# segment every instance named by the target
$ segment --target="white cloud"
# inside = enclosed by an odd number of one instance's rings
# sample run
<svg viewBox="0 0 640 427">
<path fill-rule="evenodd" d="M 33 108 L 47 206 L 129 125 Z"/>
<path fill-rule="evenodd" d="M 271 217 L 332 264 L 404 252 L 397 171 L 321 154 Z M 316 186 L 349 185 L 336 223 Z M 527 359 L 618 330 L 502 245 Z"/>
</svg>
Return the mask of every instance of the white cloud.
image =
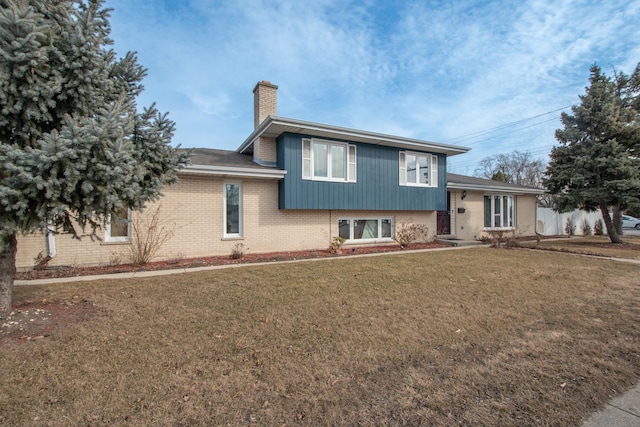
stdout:
<svg viewBox="0 0 640 427">
<path fill-rule="evenodd" d="M 139 0 L 107 0 L 107 6 L 115 7 L 112 20 L 117 51 L 138 50 L 141 63 L 150 70 L 141 104 L 157 101 L 160 110 L 169 110 L 177 125 L 176 142 L 188 147 L 194 145 L 233 149 L 253 130 L 252 89 L 256 82 L 265 79 L 279 85 L 279 115 L 437 141 L 484 130 L 576 103 L 587 82 L 589 66 L 594 62 L 629 73 L 640 59 L 640 3 L 634 0 L 607 2 L 592 0 L 531 0 L 520 2 L 503 1 L 480 3 L 473 1 L 437 2 L 379 2 L 372 0 L 316 0 L 312 2 L 277 0 L 146 2 Z M 471 163 L 485 156 L 517 148 L 532 151 L 553 145 L 553 132 L 558 123 L 549 123 L 473 145 L 472 153 L 452 158 L 452 163 Z"/>
</svg>

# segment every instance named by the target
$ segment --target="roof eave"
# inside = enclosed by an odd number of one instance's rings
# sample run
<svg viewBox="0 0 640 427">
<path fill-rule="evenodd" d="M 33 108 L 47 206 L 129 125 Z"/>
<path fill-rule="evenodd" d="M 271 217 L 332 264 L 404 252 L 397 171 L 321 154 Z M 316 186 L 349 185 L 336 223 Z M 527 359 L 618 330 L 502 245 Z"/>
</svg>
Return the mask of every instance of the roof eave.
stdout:
<svg viewBox="0 0 640 427">
<path fill-rule="evenodd" d="M 464 184 L 462 183 L 447 183 L 447 188 L 455 190 L 465 190 L 488 191 L 496 191 L 505 193 L 520 194 L 528 194 L 541 195 L 546 193 L 547 191 L 543 189 L 520 187 L 521 188 L 508 187 L 497 185 Z"/>
<path fill-rule="evenodd" d="M 444 144 L 410 138 L 406 138 L 390 135 L 328 125 L 274 116 L 268 116 L 240 146 L 236 151 L 240 153 L 246 152 L 259 137 L 271 130 L 274 137 L 286 131 L 277 127 L 294 127 L 299 128 L 299 133 L 309 134 L 313 136 L 328 137 L 366 143 L 416 150 L 427 151 L 451 156 L 468 152 L 471 148 Z"/>
<path fill-rule="evenodd" d="M 238 167 L 218 166 L 193 165 L 189 165 L 178 172 L 182 174 L 193 175 L 210 175 L 224 177 L 238 177 L 251 178 L 274 179 L 283 179 L 287 172 L 286 170 L 276 169 L 265 169 Z"/>
</svg>

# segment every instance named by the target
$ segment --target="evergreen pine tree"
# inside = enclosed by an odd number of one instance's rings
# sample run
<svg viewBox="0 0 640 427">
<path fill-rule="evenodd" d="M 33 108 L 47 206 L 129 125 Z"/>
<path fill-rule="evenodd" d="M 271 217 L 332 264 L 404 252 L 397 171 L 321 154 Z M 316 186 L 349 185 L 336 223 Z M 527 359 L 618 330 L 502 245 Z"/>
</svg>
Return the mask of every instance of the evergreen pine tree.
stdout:
<svg viewBox="0 0 640 427">
<path fill-rule="evenodd" d="M 161 186 L 177 181 L 177 170 L 187 163 L 186 155 L 170 145 L 175 124 L 152 105 L 138 113 L 135 98 L 143 89 L 141 82 L 147 73 L 131 52 L 119 60 L 110 46 L 109 9 L 103 8 L 103 0 L 0 0 L 0 314 L 10 311 L 17 245 L 17 234 L 47 229 L 48 225 L 79 238 L 84 234 L 95 235 L 105 216 L 122 208 L 141 209 L 147 201 L 159 198 Z"/>
<path fill-rule="evenodd" d="M 609 213 L 610 208 L 623 209 L 640 201 L 640 159 L 634 153 L 638 143 L 637 139 L 639 122 L 638 110 L 634 106 L 633 102 L 624 92 L 631 90 L 631 83 L 636 77 L 619 76 L 617 83 L 602 73 L 598 65 L 593 65 L 591 69 L 590 83 L 585 95 L 580 96 L 581 104 L 572 107 L 572 114 L 563 113 L 561 118 L 564 128 L 556 131 L 556 138 L 560 145 L 552 149 L 550 162 L 547 168 L 547 176 L 544 182 L 547 189 L 556 196 L 556 205 L 559 211 L 566 211 L 578 208 L 588 211 L 600 209 L 610 240 L 614 243 L 622 243 L 620 236 L 616 231 Z"/>
</svg>

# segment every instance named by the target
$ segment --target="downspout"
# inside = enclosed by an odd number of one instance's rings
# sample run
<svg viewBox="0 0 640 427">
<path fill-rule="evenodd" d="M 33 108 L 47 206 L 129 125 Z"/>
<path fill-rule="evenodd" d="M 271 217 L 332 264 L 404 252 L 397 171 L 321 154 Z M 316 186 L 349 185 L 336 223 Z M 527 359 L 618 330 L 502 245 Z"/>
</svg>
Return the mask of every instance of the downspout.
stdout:
<svg viewBox="0 0 640 427">
<path fill-rule="evenodd" d="M 539 232 L 538 225 L 539 224 L 538 219 L 538 202 L 536 197 L 535 217 L 534 215 L 534 218 L 535 224 L 534 228 L 536 237 L 536 241 L 539 243 L 543 235 Z"/>
<path fill-rule="evenodd" d="M 47 249 L 48 253 L 47 254 L 49 259 L 51 259 L 56 256 L 55 235 L 53 226 L 51 222 L 49 222 L 47 228 Z"/>
</svg>

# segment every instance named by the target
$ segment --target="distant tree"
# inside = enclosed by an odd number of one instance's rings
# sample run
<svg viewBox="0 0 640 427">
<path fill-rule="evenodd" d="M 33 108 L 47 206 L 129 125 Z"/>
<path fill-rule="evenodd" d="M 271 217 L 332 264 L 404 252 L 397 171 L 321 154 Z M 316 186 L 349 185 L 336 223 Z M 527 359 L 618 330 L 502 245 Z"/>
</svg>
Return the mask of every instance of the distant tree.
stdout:
<svg viewBox="0 0 640 427">
<path fill-rule="evenodd" d="M 533 158 L 532 154 L 528 152 L 515 151 L 507 154 L 499 154 L 483 158 L 475 172 L 476 176 L 524 186 L 535 187 L 540 187 L 546 166 L 542 160 Z"/>
<path fill-rule="evenodd" d="M 545 165 L 542 160 L 533 158 L 532 154 L 528 152 L 513 151 L 514 152 L 485 157 L 480 161 L 479 166 L 475 171 L 476 176 L 497 181 L 531 187 L 536 187 L 541 188 L 545 169 Z M 544 195 L 539 198 L 540 204 L 544 206 L 551 206 L 552 202 L 549 195 Z"/>
<path fill-rule="evenodd" d="M 492 175 L 490 179 L 496 181 L 502 182 L 506 182 L 508 181 L 508 177 L 501 171 L 497 171 Z"/>
<path fill-rule="evenodd" d="M 561 145 L 553 148 L 544 183 L 547 189 L 556 196 L 556 206 L 558 211 L 567 211 L 577 208 L 587 211 L 600 210 L 610 239 L 614 243 L 622 243 L 622 239 L 613 225 L 609 209 L 625 209 L 640 202 L 640 159 L 637 155 L 639 146 L 640 120 L 638 105 L 638 81 L 640 77 L 640 66 L 631 77 L 620 73 L 613 79 L 603 74 L 596 64 L 591 69 L 590 84 L 584 95 L 580 96 L 581 104 L 572 107 L 572 114 L 562 113 L 561 118 L 564 128 L 556 130 L 556 138 Z"/>
<path fill-rule="evenodd" d="M 187 162 L 187 155 L 170 146 L 175 124 L 152 106 L 138 113 L 135 99 L 143 89 L 141 82 L 146 73 L 132 52 L 118 60 L 111 49 L 109 13 L 101 0 L 1 0 L 0 5 L 0 315 L 10 311 L 17 247 L 17 233 L 45 230 L 48 225 L 79 238 L 83 233 L 95 236 L 105 217 L 123 208 L 141 209 L 147 201 L 158 198 L 161 186 L 177 181 L 177 170 Z"/>
</svg>

